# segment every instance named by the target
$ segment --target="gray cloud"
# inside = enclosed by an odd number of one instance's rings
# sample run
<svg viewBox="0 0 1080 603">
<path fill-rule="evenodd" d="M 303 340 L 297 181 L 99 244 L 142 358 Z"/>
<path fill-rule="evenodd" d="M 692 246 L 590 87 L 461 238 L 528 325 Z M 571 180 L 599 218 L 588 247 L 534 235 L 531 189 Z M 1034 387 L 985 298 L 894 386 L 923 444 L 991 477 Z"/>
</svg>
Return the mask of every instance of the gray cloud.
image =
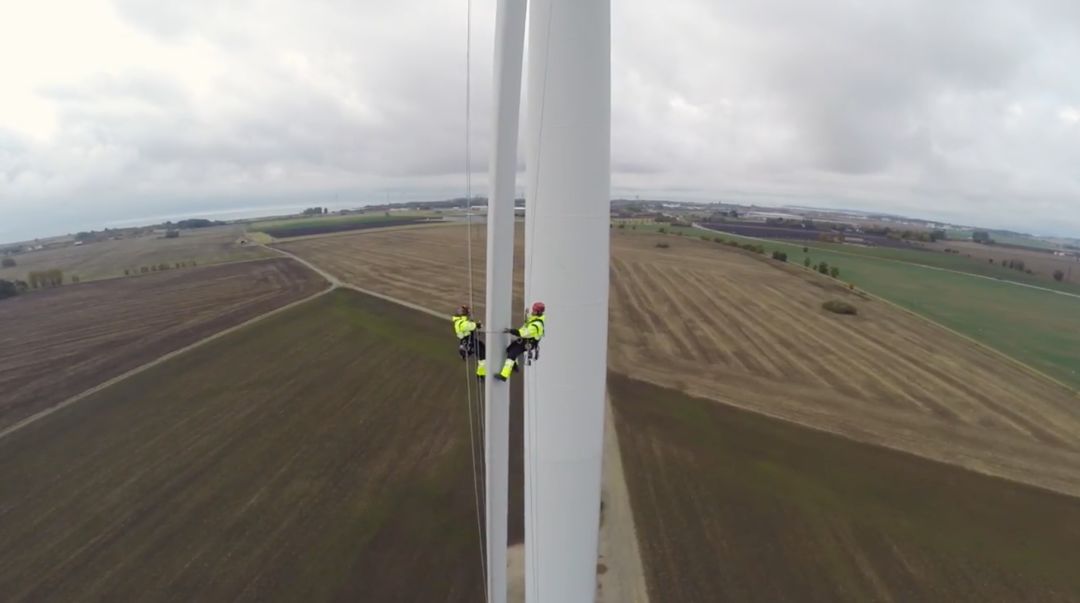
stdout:
<svg viewBox="0 0 1080 603">
<path fill-rule="evenodd" d="M 1041 231 L 1080 232 L 1080 76 L 1080 7 L 1069 1 L 846 2 L 821 5 L 787 0 L 672 0 L 662 3 L 628 0 L 613 6 L 613 180 L 617 193 L 864 207 Z M 24 135 L 0 120 L 0 205 L 8 208 L 0 239 L 58 222 L 62 213 L 82 225 L 171 210 L 184 204 L 258 205 L 270 200 L 340 196 L 377 199 L 386 187 L 421 196 L 455 191 L 463 182 L 464 5 L 460 2 L 259 1 L 163 3 L 146 0 L 118 0 L 114 6 L 123 26 L 161 53 L 163 63 L 89 64 L 84 73 L 42 82 L 34 92 L 54 113 L 57 127 L 46 137 Z M 482 190 L 489 133 L 492 0 L 474 1 L 473 169 Z"/>
</svg>

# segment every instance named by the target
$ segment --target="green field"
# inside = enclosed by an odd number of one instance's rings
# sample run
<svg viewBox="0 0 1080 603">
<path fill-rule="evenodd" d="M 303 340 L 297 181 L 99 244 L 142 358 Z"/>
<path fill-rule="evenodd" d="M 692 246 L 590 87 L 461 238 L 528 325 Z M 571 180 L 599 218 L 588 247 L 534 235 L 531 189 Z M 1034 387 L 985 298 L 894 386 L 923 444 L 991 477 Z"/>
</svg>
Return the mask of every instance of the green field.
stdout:
<svg viewBox="0 0 1080 603">
<path fill-rule="evenodd" d="M 1061 246 L 1053 242 L 1033 237 L 1019 235 L 999 233 L 990 231 L 990 236 L 995 242 L 1000 244 L 1020 246 L 1039 249 L 1061 249 Z M 967 241 L 971 241 L 973 230 L 950 230 L 946 231 L 948 240 Z"/>
<path fill-rule="evenodd" d="M 5 602 L 32 601 L 479 601 L 482 593 L 463 370 L 445 321 L 351 292 L 340 290 L 184 354 L 62 410 L 0 440 L 0 591 Z M 511 525 L 511 537 L 521 539 L 520 521 Z M 520 509 L 520 487 L 511 500 Z"/>
<path fill-rule="evenodd" d="M 1009 601 L 1051 602 L 1080 600 L 1080 572 L 1076 572 L 1076 552 L 1080 546 L 1080 500 L 1004 481 L 883 448 L 869 446 L 610 373 L 609 386 L 649 589 L 654 601 L 723 602 Z"/>
<path fill-rule="evenodd" d="M 994 280 L 939 270 L 918 265 L 860 253 L 864 250 L 885 254 L 887 250 L 851 247 L 842 252 L 813 246 L 804 254 L 802 245 L 773 241 L 766 241 L 690 228 L 667 229 L 684 232 L 684 236 L 716 238 L 762 244 L 769 255 L 773 250 L 786 251 L 790 263 L 801 264 L 807 256 L 815 263 L 823 261 L 840 268 L 840 279 L 888 300 L 1001 351 L 1075 388 L 1080 388 L 1080 299 Z M 638 226 L 637 231 L 654 233 L 660 226 Z M 924 255 L 947 255 L 898 250 L 902 253 Z"/>
<path fill-rule="evenodd" d="M 938 251 L 843 244 L 820 242 L 786 242 L 778 240 L 754 239 L 733 234 L 686 227 L 666 227 L 661 224 L 640 224 L 636 229 L 645 232 L 654 232 L 663 227 L 674 233 L 682 232 L 686 236 L 702 236 L 715 237 L 742 242 L 756 242 L 764 244 L 770 252 L 774 249 L 788 252 L 789 258 L 794 254 L 799 254 L 799 262 L 803 259 L 802 249 L 805 245 L 811 249 L 831 252 L 842 255 L 883 259 L 939 268 L 1032 285 L 1050 289 L 1080 294 L 1080 283 L 1058 282 L 1048 277 L 1030 274 L 959 254 L 950 254 Z"/>
<path fill-rule="evenodd" d="M 935 251 L 922 251 L 911 249 L 902 249 L 882 247 L 864 247 L 832 243 L 812 243 L 810 247 L 843 254 L 884 259 L 934 267 L 1032 285 L 1044 288 L 1080 294 L 1080 284 L 1068 282 L 1058 282 L 1046 277 L 1004 267 L 997 263 L 993 264 L 959 254 L 951 254 Z"/>
<path fill-rule="evenodd" d="M 181 230 L 178 238 L 165 238 L 163 233 L 119 240 L 110 240 L 23 253 L 12 257 L 17 263 L 16 267 L 0 269 L 0 279 L 28 279 L 28 272 L 55 269 L 63 270 L 65 283 L 70 283 L 73 277 L 78 277 L 81 282 L 141 274 L 143 268 L 158 268 L 163 264 L 174 270 L 179 262 L 187 267 L 271 257 L 273 253 L 261 247 L 239 242 L 245 239 L 244 228 L 235 226 L 221 226 L 199 229 Z"/>
</svg>

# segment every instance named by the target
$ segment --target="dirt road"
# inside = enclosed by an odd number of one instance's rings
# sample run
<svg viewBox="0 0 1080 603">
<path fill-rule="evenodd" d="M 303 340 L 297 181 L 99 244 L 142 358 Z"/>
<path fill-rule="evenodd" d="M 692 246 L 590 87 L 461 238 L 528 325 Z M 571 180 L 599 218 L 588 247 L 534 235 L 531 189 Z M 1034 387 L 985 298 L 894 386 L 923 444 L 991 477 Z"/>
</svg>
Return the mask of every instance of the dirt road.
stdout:
<svg viewBox="0 0 1080 603">
<path fill-rule="evenodd" d="M 609 398 L 605 414 L 604 453 L 602 480 L 602 522 L 600 534 L 600 556 L 598 564 L 598 588 L 596 599 L 599 603 L 649 603 L 649 596 L 645 580 L 645 574 L 631 500 L 624 472 L 620 443 L 614 415 L 615 411 Z"/>
</svg>

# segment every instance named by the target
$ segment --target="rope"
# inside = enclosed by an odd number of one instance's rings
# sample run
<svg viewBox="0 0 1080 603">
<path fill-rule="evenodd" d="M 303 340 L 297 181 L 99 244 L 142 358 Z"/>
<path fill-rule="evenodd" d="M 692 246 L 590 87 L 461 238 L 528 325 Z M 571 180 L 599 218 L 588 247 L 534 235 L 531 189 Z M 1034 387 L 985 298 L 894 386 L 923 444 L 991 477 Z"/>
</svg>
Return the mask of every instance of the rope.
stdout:
<svg viewBox="0 0 1080 603">
<path fill-rule="evenodd" d="M 540 210 L 539 206 L 544 125 L 550 50 L 550 41 L 553 16 L 557 2 L 551 2 L 545 29 L 545 45 L 544 68 L 541 83 L 539 110 L 535 175 L 532 188 L 532 198 L 526 201 L 527 205 L 527 215 L 531 214 L 531 219 L 527 219 L 528 225 L 525 284 L 531 283 L 534 233 Z M 527 476 L 532 486 L 529 492 L 530 512 L 526 520 L 529 526 L 529 533 L 536 537 L 539 533 L 537 527 L 536 493 L 539 488 L 536 464 L 539 454 L 536 419 L 537 415 L 535 407 L 537 403 L 535 380 L 530 376 L 534 367 L 524 373 L 528 397 L 532 404 L 525 405 L 530 429 L 530 444 Z M 540 546 L 532 547 L 535 554 L 529 556 L 529 568 L 533 577 L 531 581 L 534 600 L 541 600 L 539 568 L 543 565 L 540 555 Z M 529 204 L 533 206 L 528 210 Z"/>
<path fill-rule="evenodd" d="M 534 241 L 535 226 L 539 208 L 538 204 L 540 188 L 541 160 L 543 141 L 545 111 L 550 49 L 550 40 L 551 28 L 556 2 L 551 2 L 545 32 L 545 47 L 544 68 L 541 85 L 536 162 L 532 191 L 532 220 L 528 220 L 528 241 Z M 531 282 L 533 246 L 530 242 L 527 249 L 525 264 L 526 273 L 525 278 L 525 284 Z M 527 214 L 529 201 L 526 200 Z"/>
<path fill-rule="evenodd" d="M 471 165 L 471 42 L 472 0 L 466 0 L 465 85 L 465 150 L 466 234 L 467 264 L 466 269 L 467 296 L 470 312 L 474 306 L 474 274 L 472 244 L 472 213 L 471 202 L 472 198 Z M 481 495 L 480 491 L 482 478 L 478 477 L 477 449 L 478 445 L 474 422 L 483 423 L 483 414 L 475 418 L 473 388 L 474 373 L 473 365 L 467 356 L 464 362 L 469 425 L 469 433 L 476 522 L 479 546 L 479 560 L 483 583 L 484 601 L 489 601 L 486 553 L 483 524 L 481 513 Z M 482 392 L 478 389 L 476 406 L 483 410 Z M 483 459 L 481 459 L 480 472 L 483 472 Z M 479 445 L 482 449 L 483 439 Z"/>
<path fill-rule="evenodd" d="M 529 491 L 530 512 L 527 519 L 529 526 L 529 532 L 534 538 L 538 537 L 536 514 L 536 493 L 538 489 L 538 472 L 536 466 L 538 455 L 538 449 L 536 420 L 537 414 L 535 410 L 536 400 L 535 381 L 529 374 L 534 367 L 530 367 L 525 379 L 528 392 L 527 399 L 532 402 L 525 406 L 530 428 L 529 437 L 530 445 L 528 467 L 528 478 L 532 486 Z M 534 554 L 529 556 L 529 562 L 532 578 L 531 582 L 536 602 L 540 600 L 540 577 L 538 571 L 540 564 L 539 546 L 533 548 Z"/>
<path fill-rule="evenodd" d="M 474 426 L 473 400 L 471 390 L 471 385 L 468 385 L 467 399 L 469 426 L 469 431 L 475 506 L 478 538 L 480 545 L 480 565 L 485 596 L 485 601 L 489 601 L 487 593 L 487 574 L 480 502 L 481 498 L 479 481 L 477 477 L 477 465 L 476 440 Z M 473 377 L 470 363 L 465 361 L 464 366 L 466 382 L 471 384 Z"/>
</svg>

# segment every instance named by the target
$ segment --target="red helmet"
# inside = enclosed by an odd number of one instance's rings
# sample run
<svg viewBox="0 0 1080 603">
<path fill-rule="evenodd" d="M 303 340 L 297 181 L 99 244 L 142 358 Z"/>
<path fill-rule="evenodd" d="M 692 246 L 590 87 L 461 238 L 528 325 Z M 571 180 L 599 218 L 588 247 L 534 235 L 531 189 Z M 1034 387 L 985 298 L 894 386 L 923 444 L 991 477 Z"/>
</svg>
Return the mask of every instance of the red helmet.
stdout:
<svg viewBox="0 0 1080 603">
<path fill-rule="evenodd" d="M 544 314 L 546 308 L 544 303 L 537 301 L 532 306 L 532 314 L 536 315 L 540 315 Z"/>
<path fill-rule="evenodd" d="M 459 315 L 470 315 L 471 311 L 470 307 L 467 305 L 461 305 L 459 308 Z"/>
</svg>

